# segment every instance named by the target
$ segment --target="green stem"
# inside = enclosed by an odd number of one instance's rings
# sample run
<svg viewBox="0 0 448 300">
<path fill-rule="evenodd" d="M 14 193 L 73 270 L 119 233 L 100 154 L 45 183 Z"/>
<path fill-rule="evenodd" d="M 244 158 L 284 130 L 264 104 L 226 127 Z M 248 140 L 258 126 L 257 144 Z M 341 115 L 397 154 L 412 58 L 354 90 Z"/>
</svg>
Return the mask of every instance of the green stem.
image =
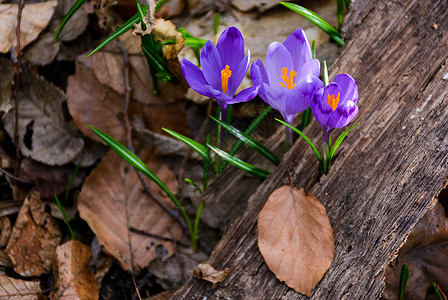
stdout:
<svg viewBox="0 0 448 300">
<path fill-rule="evenodd" d="M 192 236 L 192 243 L 194 252 L 197 252 L 198 248 L 198 240 L 199 238 L 198 233 L 198 229 L 201 215 L 203 210 L 205 206 L 205 203 L 201 203 L 199 206 L 197 211 L 193 230 L 194 230 L 194 234 Z"/>
<path fill-rule="evenodd" d="M 329 131 L 324 130 L 324 141 L 322 147 L 322 159 L 321 172 L 324 174 L 328 174 L 329 171 L 331 166 L 330 147 L 331 147 L 330 142 L 331 132 Z"/>
</svg>

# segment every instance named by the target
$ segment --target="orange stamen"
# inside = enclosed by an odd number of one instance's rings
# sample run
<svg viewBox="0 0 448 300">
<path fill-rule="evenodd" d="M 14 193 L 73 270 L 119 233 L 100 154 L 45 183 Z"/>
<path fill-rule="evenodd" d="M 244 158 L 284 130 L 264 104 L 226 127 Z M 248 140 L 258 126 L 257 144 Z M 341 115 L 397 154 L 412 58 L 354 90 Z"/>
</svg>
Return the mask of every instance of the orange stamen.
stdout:
<svg viewBox="0 0 448 300">
<path fill-rule="evenodd" d="M 328 97 L 328 105 L 330 105 L 333 110 L 334 111 L 335 111 L 338 105 L 340 98 L 340 91 L 335 98 L 335 96 L 334 94 L 330 95 L 330 94 L 326 97 Z"/>
<path fill-rule="evenodd" d="M 228 80 L 230 76 L 231 78 L 232 72 L 229 68 L 229 65 L 227 65 L 226 64 L 225 69 L 221 70 L 221 74 L 222 88 L 223 93 L 226 93 L 228 88 Z"/>
<path fill-rule="evenodd" d="M 281 71 L 282 72 L 282 76 L 281 77 L 284 81 L 286 83 L 286 87 L 291 90 L 294 88 L 295 84 L 293 83 L 293 79 L 297 74 L 294 70 L 290 70 L 289 77 L 287 75 L 287 67 L 283 67 Z M 285 84 L 282 82 L 280 82 L 281 87 L 285 87 Z"/>
</svg>

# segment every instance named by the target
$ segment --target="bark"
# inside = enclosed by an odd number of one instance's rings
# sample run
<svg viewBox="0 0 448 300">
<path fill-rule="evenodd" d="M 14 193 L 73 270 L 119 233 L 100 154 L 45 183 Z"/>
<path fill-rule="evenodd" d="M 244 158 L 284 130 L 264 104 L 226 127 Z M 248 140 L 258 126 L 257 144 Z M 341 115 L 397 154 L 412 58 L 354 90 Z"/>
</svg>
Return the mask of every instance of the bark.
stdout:
<svg viewBox="0 0 448 300">
<path fill-rule="evenodd" d="M 229 267 L 231 271 L 219 288 L 212 289 L 210 283 L 192 278 L 172 299 L 307 299 L 279 281 L 267 267 L 257 247 L 257 216 L 272 191 L 282 185 L 289 183 L 288 173 L 295 187 L 303 187 L 315 195 L 325 206 L 334 230 L 336 256 L 332 265 L 314 291 L 312 299 L 378 299 L 384 288 L 384 268 L 394 257 L 415 224 L 436 201 L 437 194 L 446 186 L 448 175 L 448 132 L 446 128 L 448 121 L 448 55 L 446 46 L 448 42 L 448 4 L 447 0 L 381 1 L 356 0 L 352 4 L 343 29 L 347 44 L 332 68 L 330 78 L 339 73 L 350 73 L 357 81 L 359 89 L 359 116 L 353 121 L 362 123 L 346 138 L 328 176 L 319 177 L 317 160 L 309 147 L 301 140 L 289 151 L 278 168 L 257 190 L 249 200 L 247 211 L 232 226 L 215 249 L 209 261 L 212 266 L 219 270 Z M 321 144 L 322 134 L 319 125 L 314 122 L 306 132 L 316 144 Z"/>
</svg>

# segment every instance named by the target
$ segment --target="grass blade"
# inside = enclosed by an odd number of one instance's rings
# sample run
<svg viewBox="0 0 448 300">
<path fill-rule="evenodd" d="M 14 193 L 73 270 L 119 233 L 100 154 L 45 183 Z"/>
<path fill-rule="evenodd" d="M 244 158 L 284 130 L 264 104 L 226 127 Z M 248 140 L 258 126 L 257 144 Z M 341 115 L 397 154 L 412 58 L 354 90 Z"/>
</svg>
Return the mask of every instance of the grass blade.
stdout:
<svg viewBox="0 0 448 300">
<path fill-rule="evenodd" d="M 213 26 L 214 34 L 217 34 L 218 33 L 218 29 L 220 24 L 220 13 L 216 13 L 214 16 L 213 22 Z"/>
<path fill-rule="evenodd" d="M 344 0 L 344 2 L 346 9 L 349 9 L 350 1 L 351 0 Z"/>
<path fill-rule="evenodd" d="M 437 296 L 438 300 L 447 300 L 447 297 L 446 296 L 438 285 L 434 282 L 433 281 L 433 285 L 434 291 Z"/>
<path fill-rule="evenodd" d="M 140 18 L 138 14 L 136 14 L 132 17 L 117 29 L 98 46 L 84 58 L 87 58 L 98 51 L 106 45 L 120 36 L 129 30 L 133 28 L 133 24 L 139 22 Z M 147 8 L 148 7 L 144 7 L 144 11 L 146 12 Z"/>
<path fill-rule="evenodd" d="M 202 48 L 208 40 L 199 38 L 186 37 L 188 38 L 185 38 L 185 45 L 194 48 Z"/>
<path fill-rule="evenodd" d="M 342 25 L 343 18 L 344 0 L 337 0 L 337 12 L 338 30 L 340 33 Z"/>
<path fill-rule="evenodd" d="M 235 166 L 245 171 L 253 176 L 258 178 L 263 179 L 267 178 L 271 173 L 267 171 L 253 166 L 235 157 L 220 149 L 209 144 L 207 146 L 209 147 L 217 154 L 221 157 Z"/>
<path fill-rule="evenodd" d="M 141 43 L 141 47 L 145 55 L 145 56 L 150 68 L 154 70 L 155 72 L 156 77 L 161 80 L 164 81 L 175 83 L 176 82 L 176 78 L 171 74 L 161 56 L 155 51 L 145 43 Z"/>
<path fill-rule="evenodd" d="M 210 157 L 210 153 L 206 146 L 203 145 L 193 140 L 174 131 L 164 128 L 162 128 L 163 130 L 178 140 L 182 142 L 188 146 L 200 155 L 204 161 L 205 162 L 210 166 L 213 166 L 213 162 L 211 158 Z"/>
<path fill-rule="evenodd" d="M 199 206 L 197 210 L 195 220 L 193 229 L 194 231 L 195 239 L 198 240 L 198 230 L 200 219 L 200 217 L 205 206 L 205 204 L 203 201 Z"/>
<path fill-rule="evenodd" d="M 306 18 L 311 22 L 328 34 L 329 36 L 339 44 L 343 46 L 346 43 L 342 39 L 339 32 L 327 22 L 318 15 L 312 11 L 301 6 L 296 4 L 285 2 L 279 2 L 284 6 L 300 14 Z"/>
<path fill-rule="evenodd" d="M 244 132 L 247 136 L 250 136 L 253 132 L 272 109 L 272 107 L 268 106 L 260 115 L 256 117 Z M 238 141 L 234 146 L 229 153 L 231 155 L 235 155 L 238 151 L 244 144 L 242 141 Z M 218 174 L 222 172 L 229 162 L 225 161 L 220 165 L 219 171 L 218 169 Z"/>
<path fill-rule="evenodd" d="M 155 6 L 154 10 L 157 11 L 169 0 L 158 0 Z"/>
<path fill-rule="evenodd" d="M 56 41 L 57 41 L 61 32 L 63 28 L 76 11 L 88 0 L 77 0 L 70 9 L 64 17 L 58 27 L 55 33 L 53 40 Z"/>
<path fill-rule="evenodd" d="M 399 288 L 399 300 L 403 300 L 406 286 L 408 278 L 409 278 L 409 269 L 407 264 L 405 264 L 401 269 L 400 273 Z"/>
<path fill-rule="evenodd" d="M 247 144 L 262 155 L 264 157 L 273 163 L 273 164 L 277 165 L 281 162 L 279 160 L 269 149 L 259 142 L 242 132 L 232 126 L 217 119 L 212 116 L 209 117 L 235 136 L 242 141 Z"/>
<path fill-rule="evenodd" d="M 189 178 L 184 178 L 184 181 L 196 188 L 201 194 L 202 192 L 202 191 L 200 187 L 192 180 Z"/>
<path fill-rule="evenodd" d="M 65 197 L 65 201 L 69 200 L 68 199 L 69 191 L 70 191 L 72 186 L 77 173 L 79 170 L 81 162 L 79 162 L 76 167 L 73 173 L 72 174 L 67 187 L 66 190 Z"/>
<path fill-rule="evenodd" d="M 314 145 L 309 139 L 306 135 L 299 130 L 293 126 L 283 121 L 276 118 L 274 119 L 281 123 L 290 128 L 300 135 L 310 146 L 318 158 L 319 162 L 321 162 L 321 157 L 318 150 L 317 149 Z"/>
<path fill-rule="evenodd" d="M 69 221 L 65 212 L 65 211 L 62 206 L 56 194 L 54 194 L 55 199 L 59 209 L 61 212 L 63 216 L 65 222 L 67 226 L 69 231 L 72 238 L 72 240 L 76 240 L 74 233 L 72 230 L 71 225 L 70 227 Z"/>
<path fill-rule="evenodd" d="M 336 141 L 330 152 L 330 160 L 331 160 L 336 152 L 337 149 L 345 138 L 349 132 L 355 128 L 360 124 L 358 123 L 351 127 L 339 136 L 339 137 Z"/>
</svg>

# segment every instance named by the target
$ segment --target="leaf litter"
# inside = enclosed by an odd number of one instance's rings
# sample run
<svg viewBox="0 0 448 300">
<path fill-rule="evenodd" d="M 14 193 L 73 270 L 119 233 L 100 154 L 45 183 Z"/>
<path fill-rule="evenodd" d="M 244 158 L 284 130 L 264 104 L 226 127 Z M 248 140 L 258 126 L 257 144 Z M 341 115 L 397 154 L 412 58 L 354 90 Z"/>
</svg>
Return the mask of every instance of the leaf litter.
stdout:
<svg viewBox="0 0 448 300">
<path fill-rule="evenodd" d="M 332 263 L 334 256 L 334 246 L 333 231 L 324 207 L 314 195 L 306 196 L 303 189 L 299 189 L 289 186 L 282 186 L 272 193 L 258 216 L 258 246 L 269 268 L 279 280 L 284 281 L 288 286 L 301 293 L 311 297 L 313 289 L 322 278 Z"/>
</svg>

